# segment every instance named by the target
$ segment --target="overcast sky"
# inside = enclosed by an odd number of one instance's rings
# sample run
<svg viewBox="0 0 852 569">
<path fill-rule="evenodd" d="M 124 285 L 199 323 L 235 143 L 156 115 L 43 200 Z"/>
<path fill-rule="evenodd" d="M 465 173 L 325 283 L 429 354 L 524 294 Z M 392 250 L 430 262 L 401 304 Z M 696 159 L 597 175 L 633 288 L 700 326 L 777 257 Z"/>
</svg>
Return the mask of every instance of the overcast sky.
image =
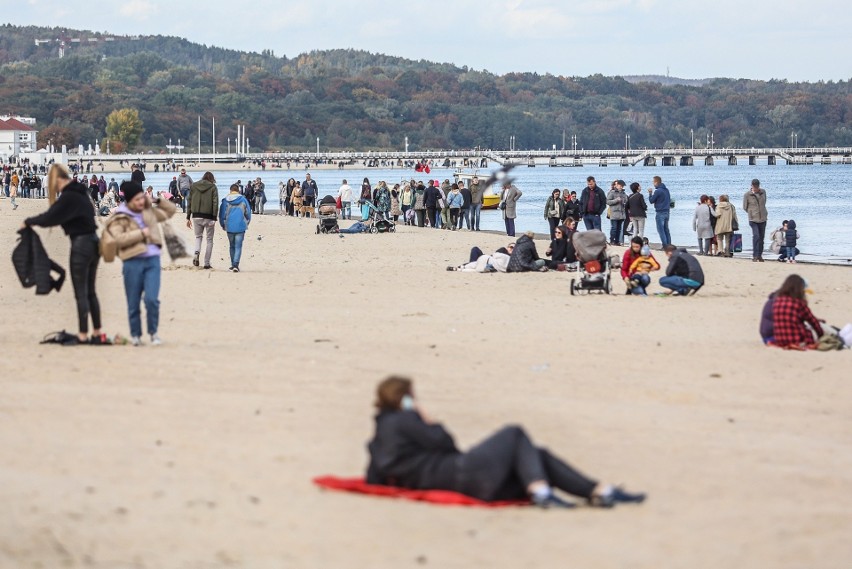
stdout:
<svg viewBox="0 0 852 569">
<path fill-rule="evenodd" d="M 57 26 L 122 34 L 158 34 L 180 36 L 200 43 L 250 51 L 272 49 L 276 54 L 291 57 L 313 49 L 354 48 L 411 58 L 447 62 L 498 73 L 522 71 L 584 76 L 596 73 L 607 75 L 667 74 L 685 78 L 725 77 L 803 81 L 852 79 L 852 9 L 848 0 L 493 0 L 427 0 L 420 2 L 385 0 L 248 0 L 0 0 L 3 22 Z"/>
</svg>

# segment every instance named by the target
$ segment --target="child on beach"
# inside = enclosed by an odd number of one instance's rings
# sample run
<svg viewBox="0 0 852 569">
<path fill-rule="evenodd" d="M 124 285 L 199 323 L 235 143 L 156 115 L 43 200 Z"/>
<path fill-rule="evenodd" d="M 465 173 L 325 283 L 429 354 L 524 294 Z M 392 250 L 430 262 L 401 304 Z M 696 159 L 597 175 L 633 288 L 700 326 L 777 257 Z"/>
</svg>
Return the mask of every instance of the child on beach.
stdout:
<svg viewBox="0 0 852 569">
<path fill-rule="evenodd" d="M 631 264 L 628 270 L 628 274 L 630 274 L 631 294 L 643 296 L 647 296 L 646 288 L 650 285 L 651 278 L 649 274 L 652 271 L 659 270 L 660 266 L 651 253 L 649 245 L 642 245 L 640 252 L 640 256 L 635 259 Z"/>
<path fill-rule="evenodd" d="M 796 230 L 796 222 L 792 219 L 787 221 L 785 235 L 785 243 L 788 263 L 796 263 L 795 259 L 797 250 L 796 245 L 799 234 Z"/>
</svg>

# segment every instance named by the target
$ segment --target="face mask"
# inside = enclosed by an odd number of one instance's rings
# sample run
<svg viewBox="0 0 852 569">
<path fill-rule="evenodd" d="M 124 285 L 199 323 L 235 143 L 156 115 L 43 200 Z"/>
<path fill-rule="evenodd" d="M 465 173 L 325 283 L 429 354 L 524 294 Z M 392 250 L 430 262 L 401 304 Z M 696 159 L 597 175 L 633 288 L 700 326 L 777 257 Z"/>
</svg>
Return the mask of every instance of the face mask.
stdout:
<svg viewBox="0 0 852 569">
<path fill-rule="evenodd" d="M 404 395 L 401 400 L 401 409 L 408 411 L 414 409 L 415 405 L 413 397 L 409 395 Z"/>
</svg>

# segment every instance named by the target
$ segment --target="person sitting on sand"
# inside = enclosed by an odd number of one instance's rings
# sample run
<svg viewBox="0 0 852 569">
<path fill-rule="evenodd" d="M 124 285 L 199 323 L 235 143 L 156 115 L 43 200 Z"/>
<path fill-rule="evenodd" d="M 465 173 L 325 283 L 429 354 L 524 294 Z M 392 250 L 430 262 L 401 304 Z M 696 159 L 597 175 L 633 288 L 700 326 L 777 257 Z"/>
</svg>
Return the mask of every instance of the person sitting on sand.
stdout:
<svg viewBox="0 0 852 569">
<path fill-rule="evenodd" d="M 469 262 L 458 266 L 448 266 L 446 270 L 451 271 L 478 272 L 480 273 L 491 272 L 507 272 L 508 265 L 515 243 L 510 243 L 504 248 L 500 248 L 490 255 L 485 255 L 479 247 L 472 247 Z"/>
<path fill-rule="evenodd" d="M 683 248 L 670 244 L 664 246 L 664 252 L 670 260 L 666 270 L 666 275 L 659 280 L 659 285 L 672 291 L 667 293 L 660 293 L 660 295 L 677 295 L 684 296 L 694 294 L 704 285 L 704 276 L 703 271 L 697 259 Z"/>
<path fill-rule="evenodd" d="M 630 248 L 625 253 L 622 261 L 621 274 L 628 289 L 627 293 L 640 296 L 647 296 L 646 290 L 651 281 L 650 272 L 660 269 L 660 265 L 653 256 L 649 246 L 643 244 L 643 238 L 637 236 L 632 239 Z"/>
<path fill-rule="evenodd" d="M 817 339 L 823 335 L 821 323 L 811 312 L 806 299 L 808 288 L 807 282 L 800 276 L 795 273 L 787 277 L 781 287 L 776 291 L 774 301 L 772 305 L 772 345 L 788 349 L 803 350 L 815 348 Z"/>
<path fill-rule="evenodd" d="M 533 242 L 534 234 L 532 231 L 528 231 L 518 239 L 510 259 L 507 272 L 523 272 L 538 271 L 545 272 L 549 269 L 545 266 L 545 261 L 539 258 L 534 241 Z"/>
<path fill-rule="evenodd" d="M 545 254 L 551 257 L 551 260 L 546 262 L 546 266 L 550 269 L 556 270 L 560 265 L 565 265 L 577 262 L 575 250 L 572 243 L 569 239 L 570 233 L 567 227 L 560 225 L 553 230 L 555 236 Z"/>
<path fill-rule="evenodd" d="M 612 507 L 619 503 L 642 503 L 646 495 L 628 493 L 617 487 L 590 479 L 545 449 L 536 447 L 520 426 L 507 426 L 465 453 L 458 450 L 451 435 L 439 424 L 432 422 L 415 400 L 411 380 L 399 377 L 390 377 L 380 383 L 377 390 L 376 434 L 369 444 L 370 461 L 366 478 L 368 484 L 389 485 L 412 489 L 453 491 L 485 501 L 520 500 L 529 499 L 539 507 L 574 507 L 572 503 L 563 500 L 554 493 L 555 489 L 586 499 L 589 505 L 597 507 Z"/>
</svg>

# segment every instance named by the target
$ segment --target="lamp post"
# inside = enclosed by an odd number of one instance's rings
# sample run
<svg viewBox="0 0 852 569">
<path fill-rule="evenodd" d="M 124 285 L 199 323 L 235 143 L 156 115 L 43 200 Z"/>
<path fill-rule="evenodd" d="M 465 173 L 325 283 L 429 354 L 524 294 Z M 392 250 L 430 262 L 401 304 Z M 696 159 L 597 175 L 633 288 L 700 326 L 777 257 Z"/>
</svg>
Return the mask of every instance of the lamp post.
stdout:
<svg viewBox="0 0 852 569">
<path fill-rule="evenodd" d="M 317 159 L 319 156 L 319 149 L 320 139 L 318 136 L 316 139 L 316 151 Z"/>
<path fill-rule="evenodd" d="M 405 151 L 406 155 L 408 154 L 409 150 L 409 140 L 408 136 L 405 136 Z"/>
<path fill-rule="evenodd" d="M 690 130 L 691 134 L 691 149 L 694 153 L 694 129 L 691 128 Z"/>
</svg>

